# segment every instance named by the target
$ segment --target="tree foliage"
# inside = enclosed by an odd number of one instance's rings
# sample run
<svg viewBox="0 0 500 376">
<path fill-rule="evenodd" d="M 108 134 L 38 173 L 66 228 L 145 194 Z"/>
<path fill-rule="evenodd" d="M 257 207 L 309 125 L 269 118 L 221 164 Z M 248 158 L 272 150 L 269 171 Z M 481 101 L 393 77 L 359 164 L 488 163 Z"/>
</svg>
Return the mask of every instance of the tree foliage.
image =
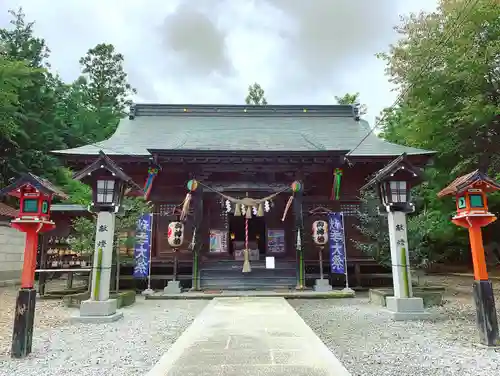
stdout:
<svg viewBox="0 0 500 376">
<path fill-rule="evenodd" d="M 348 104 L 355 105 L 359 105 L 359 115 L 363 115 L 367 113 L 367 108 L 366 104 L 361 104 L 360 101 L 360 93 L 358 92 L 353 94 L 347 93 L 342 96 L 343 97 L 335 96 L 336 103 L 342 105 Z"/>
<path fill-rule="evenodd" d="M 265 97 L 265 93 L 263 88 L 257 83 L 248 86 L 248 94 L 246 98 L 245 99 L 245 103 L 248 105 L 267 105 L 268 103 Z"/>
<path fill-rule="evenodd" d="M 387 74 L 393 84 L 397 85 L 404 95 L 397 107 L 386 110 L 382 136 L 389 141 L 430 150 L 436 151 L 432 166 L 426 169 L 427 182 L 417 189 L 416 193 L 422 200 L 420 213 L 414 218 L 414 222 L 427 237 L 429 244 L 435 254 L 451 249 L 468 250 L 466 232 L 451 224 L 449 218 L 455 207 L 451 199 L 437 199 L 436 193 L 458 176 L 479 168 L 493 177 L 500 178 L 500 27 L 500 4 L 495 0 L 479 0 L 475 5 L 464 10 L 465 0 L 441 0 L 437 12 L 415 14 L 405 17 L 396 29 L 401 38 L 386 54 L 379 54 L 387 63 Z M 500 209 L 500 197 L 493 194 L 490 198 L 490 210 L 497 213 Z M 487 227 L 486 242 L 498 236 L 494 225 Z"/>
<path fill-rule="evenodd" d="M 21 173 L 28 171 L 47 178 L 63 188 L 70 196 L 69 202 L 87 204 L 90 198 L 88 187 L 71 179 L 71 171 L 65 169 L 51 151 L 71 148 L 100 141 L 110 136 L 123 115 L 132 95 L 135 91 L 127 81 L 127 75 L 124 70 L 124 57 L 109 44 L 100 44 L 88 50 L 87 54 L 80 59 L 81 69 L 81 76 L 73 82 L 65 82 L 51 71 L 49 62 L 50 52 L 45 40 L 35 35 L 34 22 L 26 22 L 23 10 L 9 11 L 12 18 L 10 27 L 0 30 L 0 187 L 4 186 Z"/>
</svg>

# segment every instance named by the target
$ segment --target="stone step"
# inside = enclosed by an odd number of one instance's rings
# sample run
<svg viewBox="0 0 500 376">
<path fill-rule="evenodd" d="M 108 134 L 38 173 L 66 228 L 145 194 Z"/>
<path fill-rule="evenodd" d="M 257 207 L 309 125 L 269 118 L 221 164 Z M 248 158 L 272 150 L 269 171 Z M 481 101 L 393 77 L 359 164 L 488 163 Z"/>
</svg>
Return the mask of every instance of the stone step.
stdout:
<svg viewBox="0 0 500 376">
<path fill-rule="evenodd" d="M 227 270 L 208 270 L 204 269 L 200 270 L 200 278 L 213 278 L 215 277 L 228 278 L 260 279 L 265 278 L 288 277 L 293 277 L 297 274 L 295 269 L 257 269 L 252 265 L 251 272 L 247 273 L 242 273 L 242 267 L 237 269 Z"/>
<path fill-rule="evenodd" d="M 286 288 L 293 288 L 296 284 L 296 277 L 286 277 L 284 278 L 277 278 L 255 279 L 244 278 L 236 279 L 225 278 L 213 279 L 201 279 L 200 283 L 201 289 L 239 290 L 250 289 L 259 289 L 268 290 Z"/>
</svg>

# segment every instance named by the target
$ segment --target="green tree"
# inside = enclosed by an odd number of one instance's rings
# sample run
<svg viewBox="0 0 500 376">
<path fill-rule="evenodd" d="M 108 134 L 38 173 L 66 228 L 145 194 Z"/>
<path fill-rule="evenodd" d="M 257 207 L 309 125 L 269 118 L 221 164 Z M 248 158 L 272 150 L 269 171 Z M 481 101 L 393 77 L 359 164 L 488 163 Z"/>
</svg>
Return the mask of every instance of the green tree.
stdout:
<svg viewBox="0 0 500 376">
<path fill-rule="evenodd" d="M 44 40 L 34 36 L 33 29 L 34 24 L 25 22 L 21 7 L 18 11 L 9 11 L 13 18 L 10 29 L 0 29 L 0 44 L 2 48 L 1 56 L 4 67 L 11 67 L 6 71 L 10 76 L 6 84 L 10 85 L 10 90 L 1 89 L 17 104 L 15 108 L 11 106 L 5 110 L 10 112 L 8 125 L 9 131 L 9 146 L 3 156 L 3 168 L 4 176 L 8 179 L 28 170 L 36 174 L 52 176 L 58 166 L 56 159 L 47 153 L 50 150 L 61 148 L 64 144 L 58 134 L 58 129 L 53 110 L 56 98 L 55 93 L 57 83 L 47 69 L 48 65 L 47 60 L 49 52 Z"/>
<path fill-rule="evenodd" d="M 112 45 L 101 44 L 89 50 L 86 56 L 80 60 L 82 67 L 82 76 L 72 83 L 65 83 L 58 76 L 51 73 L 48 61 L 50 51 L 43 39 L 36 36 L 34 32 L 34 22 L 26 22 L 24 12 L 20 9 L 9 12 L 12 18 L 9 28 L 0 29 L 0 128 L 2 136 L 0 140 L 0 185 L 5 185 L 20 173 L 29 171 L 47 178 L 63 188 L 70 196 L 70 202 L 87 204 L 90 198 L 88 189 L 80 183 L 72 180 L 70 171 L 63 169 L 55 156 L 50 151 L 76 147 L 100 141 L 111 135 L 129 103 L 129 96 L 135 92 L 126 81 L 126 75 L 123 69 L 123 56 L 115 51 Z"/>
<path fill-rule="evenodd" d="M 5 186 L 12 175 L 13 165 L 13 156 L 15 156 L 19 148 L 19 140 L 24 137 L 23 130 L 20 125 L 20 121 L 22 109 L 19 94 L 23 90 L 28 89 L 33 83 L 31 79 L 34 70 L 21 61 L 13 61 L 6 59 L 4 53 L 0 49 L 0 135 L 1 133 L 0 142 L 0 186 Z"/>
<path fill-rule="evenodd" d="M 360 94 L 359 92 L 353 94 L 347 93 L 343 96 L 341 97 L 335 96 L 335 101 L 336 99 L 337 104 L 343 105 L 348 104 L 354 105 L 355 104 L 359 104 L 359 115 L 363 115 L 367 113 L 367 107 L 366 105 L 359 102 Z"/>
<path fill-rule="evenodd" d="M 263 89 L 258 83 L 254 83 L 253 85 L 249 85 L 248 90 L 248 94 L 246 98 L 245 99 L 245 103 L 248 105 L 267 105 L 268 103 L 265 97 L 265 93 Z"/>
<path fill-rule="evenodd" d="M 80 80 L 79 85 L 87 91 L 83 93 L 86 105 L 96 113 L 98 122 L 100 126 L 100 130 L 105 137 L 109 136 L 113 133 L 120 118 L 126 115 L 127 110 L 131 104 L 131 96 L 137 92 L 127 81 L 127 74 L 124 69 L 124 56 L 116 51 L 112 44 L 101 43 L 88 50 L 87 54 L 79 60 L 82 67 L 83 79 Z"/>
<path fill-rule="evenodd" d="M 459 0 L 441 0 L 436 12 L 411 15 L 403 19 L 397 30 L 402 38 L 390 48 L 390 52 L 379 56 L 387 62 L 387 73 L 392 83 L 398 86 L 404 95 L 398 106 L 386 111 L 382 136 L 390 141 L 436 151 L 432 167 L 427 169 L 428 181 L 417 189 L 417 194 L 423 198 L 421 214 L 415 219 L 432 240 L 435 254 L 451 247 L 468 250 L 466 233 L 450 223 L 449 218 L 454 209 L 452 199 L 438 200 L 435 194 L 458 176 L 476 169 L 498 176 L 500 169 L 500 83 L 499 59 L 500 55 L 500 4 L 495 0 L 480 0 L 472 3 Z M 500 198 L 495 194 L 490 199 L 490 209 L 494 212 L 500 210 Z M 486 241 L 498 236 L 493 225 L 486 228 Z"/>
</svg>

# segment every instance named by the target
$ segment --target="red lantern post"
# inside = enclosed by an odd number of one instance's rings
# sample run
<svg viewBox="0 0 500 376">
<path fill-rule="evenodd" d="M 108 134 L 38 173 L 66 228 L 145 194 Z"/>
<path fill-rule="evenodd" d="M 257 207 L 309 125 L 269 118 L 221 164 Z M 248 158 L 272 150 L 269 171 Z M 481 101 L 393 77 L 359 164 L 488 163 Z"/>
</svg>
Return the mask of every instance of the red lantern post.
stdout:
<svg viewBox="0 0 500 376">
<path fill-rule="evenodd" d="M 27 356 L 31 351 L 35 308 L 36 294 L 34 287 L 34 281 L 38 241 L 38 235 L 56 228 L 54 222 L 50 220 L 50 208 L 53 195 L 62 198 L 68 198 L 63 192 L 46 180 L 29 173 L 22 175 L 18 180 L 0 191 L 0 195 L 8 195 L 20 199 L 20 207 L 17 217 L 11 222 L 11 226 L 22 232 L 26 233 L 26 238 L 23 267 L 21 279 L 21 286 L 17 297 L 12 340 L 11 357 L 20 358 Z"/>
<path fill-rule="evenodd" d="M 497 219 L 495 215 L 489 212 L 486 193 L 500 191 L 500 184 L 490 178 L 478 170 L 468 174 L 455 179 L 451 184 L 438 193 L 438 197 L 455 196 L 457 210 L 451 221 L 456 225 L 468 229 L 470 241 L 474 274 L 473 292 L 476 308 L 478 330 L 481 344 L 488 346 L 500 346 L 500 341 L 498 323 L 492 286 L 491 281 L 489 280 L 482 237 L 482 228 L 493 222 Z"/>
</svg>

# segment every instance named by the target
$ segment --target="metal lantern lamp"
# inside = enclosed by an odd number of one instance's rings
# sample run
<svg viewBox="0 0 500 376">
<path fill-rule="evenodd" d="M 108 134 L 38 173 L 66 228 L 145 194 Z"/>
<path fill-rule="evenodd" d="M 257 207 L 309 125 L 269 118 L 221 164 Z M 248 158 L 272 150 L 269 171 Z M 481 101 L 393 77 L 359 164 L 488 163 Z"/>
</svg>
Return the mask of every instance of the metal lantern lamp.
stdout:
<svg viewBox="0 0 500 376">
<path fill-rule="evenodd" d="M 91 186 L 92 190 L 92 201 L 90 205 L 89 210 L 93 212 L 118 212 L 123 197 L 125 193 L 125 189 L 128 187 L 137 191 L 141 191 L 141 188 L 127 175 L 123 171 L 116 163 L 107 156 L 104 152 L 100 151 L 98 159 L 94 162 L 75 174 L 73 178 Z"/>
<path fill-rule="evenodd" d="M 400 166 L 396 172 L 393 172 L 379 181 L 378 184 L 379 196 L 382 204 L 386 209 L 388 211 L 402 211 L 408 213 L 415 212 L 415 205 L 409 201 L 411 201 L 411 194 L 410 192 L 412 184 L 411 184 L 418 176 L 416 173 L 405 168 L 405 166 Z"/>
</svg>

